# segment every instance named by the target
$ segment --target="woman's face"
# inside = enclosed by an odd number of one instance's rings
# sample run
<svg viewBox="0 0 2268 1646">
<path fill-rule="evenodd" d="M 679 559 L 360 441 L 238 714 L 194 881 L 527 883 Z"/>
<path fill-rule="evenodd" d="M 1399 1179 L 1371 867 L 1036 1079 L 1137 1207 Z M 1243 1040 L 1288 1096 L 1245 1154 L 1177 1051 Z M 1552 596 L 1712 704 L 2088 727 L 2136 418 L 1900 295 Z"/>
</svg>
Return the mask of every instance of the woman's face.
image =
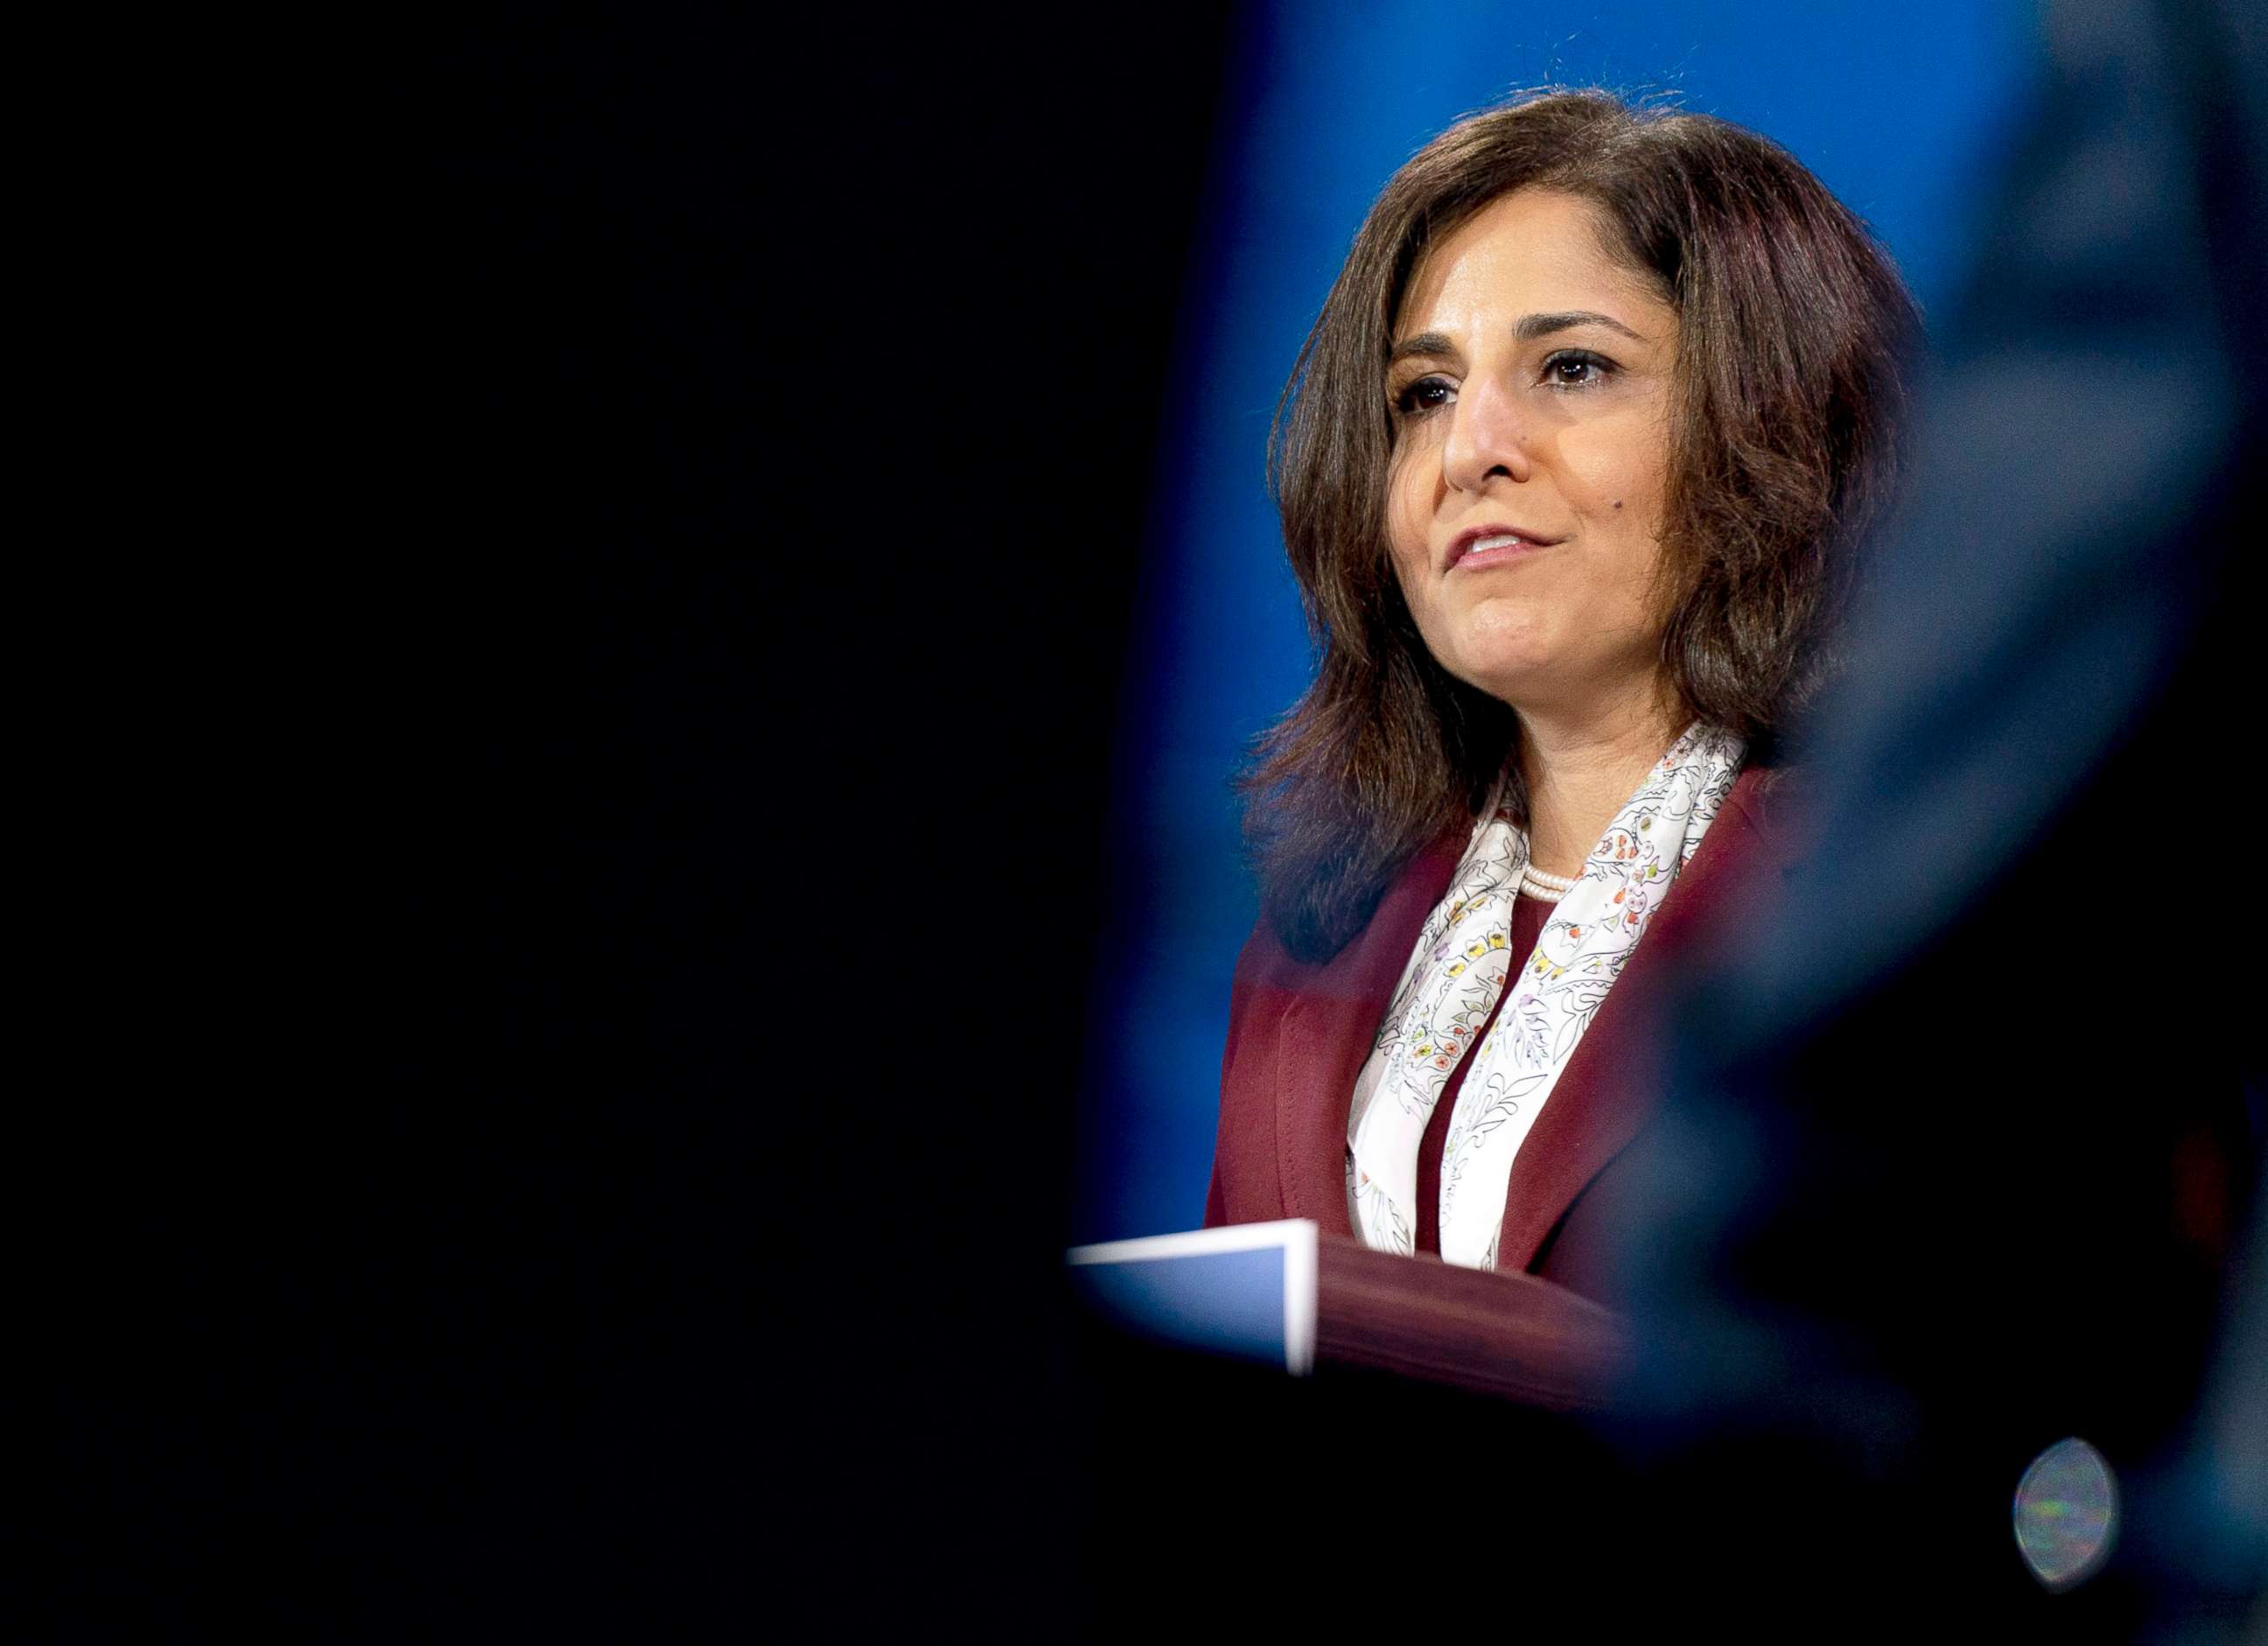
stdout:
<svg viewBox="0 0 2268 1646">
<path fill-rule="evenodd" d="M 1654 709 L 1663 702 L 1655 575 L 1660 560 L 1678 319 L 1648 279 L 1608 257 L 1595 208 L 1567 194 L 1528 188 L 1497 200 L 1428 253 L 1415 271 L 1395 325 L 1386 387 L 1396 432 L 1388 497 L 1388 537 L 1403 594 L 1431 653 L 1452 675 L 1530 716 L 1564 718 Z"/>
</svg>

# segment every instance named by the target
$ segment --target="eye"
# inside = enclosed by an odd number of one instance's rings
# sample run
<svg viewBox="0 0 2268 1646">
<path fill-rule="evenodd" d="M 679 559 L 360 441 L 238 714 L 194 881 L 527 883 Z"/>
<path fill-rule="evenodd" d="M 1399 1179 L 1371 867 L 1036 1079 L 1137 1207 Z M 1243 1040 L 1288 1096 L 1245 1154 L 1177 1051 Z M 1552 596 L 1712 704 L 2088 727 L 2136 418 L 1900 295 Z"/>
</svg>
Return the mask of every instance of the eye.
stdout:
<svg viewBox="0 0 2268 1646">
<path fill-rule="evenodd" d="M 1558 351 L 1546 358 L 1543 365 L 1542 380 L 1545 387 L 1569 389 L 1590 388 L 1603 384 L 1616 369 L 1612 362 L 1591 351 L 1580 350 Z"/>
<path fill-rule="evenodd" d="M 1447 379 L 1436 374 L 1418 379 L 1401 388 L 1393 395 L 1393 406 L 1397 414 L 1406 417 L 1422 416 L 1453 403 L 1455 393 L 1454 385 Z"/>
</svg>

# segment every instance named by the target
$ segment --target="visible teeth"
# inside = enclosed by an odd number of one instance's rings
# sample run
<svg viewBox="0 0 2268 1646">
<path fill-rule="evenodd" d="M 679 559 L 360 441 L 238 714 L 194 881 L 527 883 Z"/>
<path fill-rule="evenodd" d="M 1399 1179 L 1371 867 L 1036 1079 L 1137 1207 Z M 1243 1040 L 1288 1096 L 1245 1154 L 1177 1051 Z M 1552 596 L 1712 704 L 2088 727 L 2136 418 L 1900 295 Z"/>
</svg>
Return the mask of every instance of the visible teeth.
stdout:
<svg viewBox="0 0 2268 1646">
<path fill-rule="evenodd" d="M 1466 551 L 1470 553 L 1521 543 L 1526 541 L 1515 534 L 1502 533 L 1487 535 L 1473 540 Z"/>
</svg>

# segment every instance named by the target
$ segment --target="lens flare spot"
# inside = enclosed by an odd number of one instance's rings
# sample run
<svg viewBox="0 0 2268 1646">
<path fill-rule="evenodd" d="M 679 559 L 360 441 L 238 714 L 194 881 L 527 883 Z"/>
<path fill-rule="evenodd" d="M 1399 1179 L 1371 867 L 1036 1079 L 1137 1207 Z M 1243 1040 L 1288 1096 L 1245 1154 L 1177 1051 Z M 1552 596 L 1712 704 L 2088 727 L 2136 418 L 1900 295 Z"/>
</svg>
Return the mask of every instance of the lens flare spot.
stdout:
<svg viewBox="0 0 2268 1646">
<path fill-rule="evenodd" d="M 2117 1496 L 2114 1475 L 2099 1451 L 2086 1442 L 2073 1436 L 2054 1443 L 2032 1461 L 2019 1481 L 2014 1505 L 2014 1534 L 2021 1554 L 2035 1577 L 2048 1590 L 2058 1592 L 2077 1586 L 2101 1568 L 2115 1540 L 2117 1519 Z"/>
</svg>

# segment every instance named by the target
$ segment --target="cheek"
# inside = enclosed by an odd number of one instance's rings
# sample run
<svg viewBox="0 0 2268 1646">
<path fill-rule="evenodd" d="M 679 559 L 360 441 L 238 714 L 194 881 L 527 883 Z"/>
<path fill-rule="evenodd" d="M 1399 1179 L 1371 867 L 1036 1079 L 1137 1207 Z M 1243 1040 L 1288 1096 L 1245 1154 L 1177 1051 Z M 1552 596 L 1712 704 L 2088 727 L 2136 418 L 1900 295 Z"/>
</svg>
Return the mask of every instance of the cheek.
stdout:
<svg viewBox="0 0 2268 1646">
<path fill-rule="evenodd" d="M 1397 575 L 1401 579 L 1406 595 L 1411 592 L 1413 576 L 1422 571 L 1429 560 L 1432 489 L 1422 458 L 1397 458 L 1389 471 L 1386 498 L 1386 535 Z"/>
<path fill-rule="evenodd" d="M 1667 457 L 1660 432 L 1650 426 L 1603 426 L 1562 439 L 1561 447 L 1565 471 L 1579 497 L 1578 506 L 1596 515 L 1611 516 L 1616 525 L 1632 521 L 1658 522 L 1667 476 Z"/>
<path fill-rule="evenodd" d="M 1578 512 L 1637 557 L 1650 561 L 1656 557 L 1666 518 L 1667 458 L 1648 439 L 1634 450 L 1630 439 L 1601 440 L 1579 452 L 1570 452 L 1567 468 Z"/>
</svg>

